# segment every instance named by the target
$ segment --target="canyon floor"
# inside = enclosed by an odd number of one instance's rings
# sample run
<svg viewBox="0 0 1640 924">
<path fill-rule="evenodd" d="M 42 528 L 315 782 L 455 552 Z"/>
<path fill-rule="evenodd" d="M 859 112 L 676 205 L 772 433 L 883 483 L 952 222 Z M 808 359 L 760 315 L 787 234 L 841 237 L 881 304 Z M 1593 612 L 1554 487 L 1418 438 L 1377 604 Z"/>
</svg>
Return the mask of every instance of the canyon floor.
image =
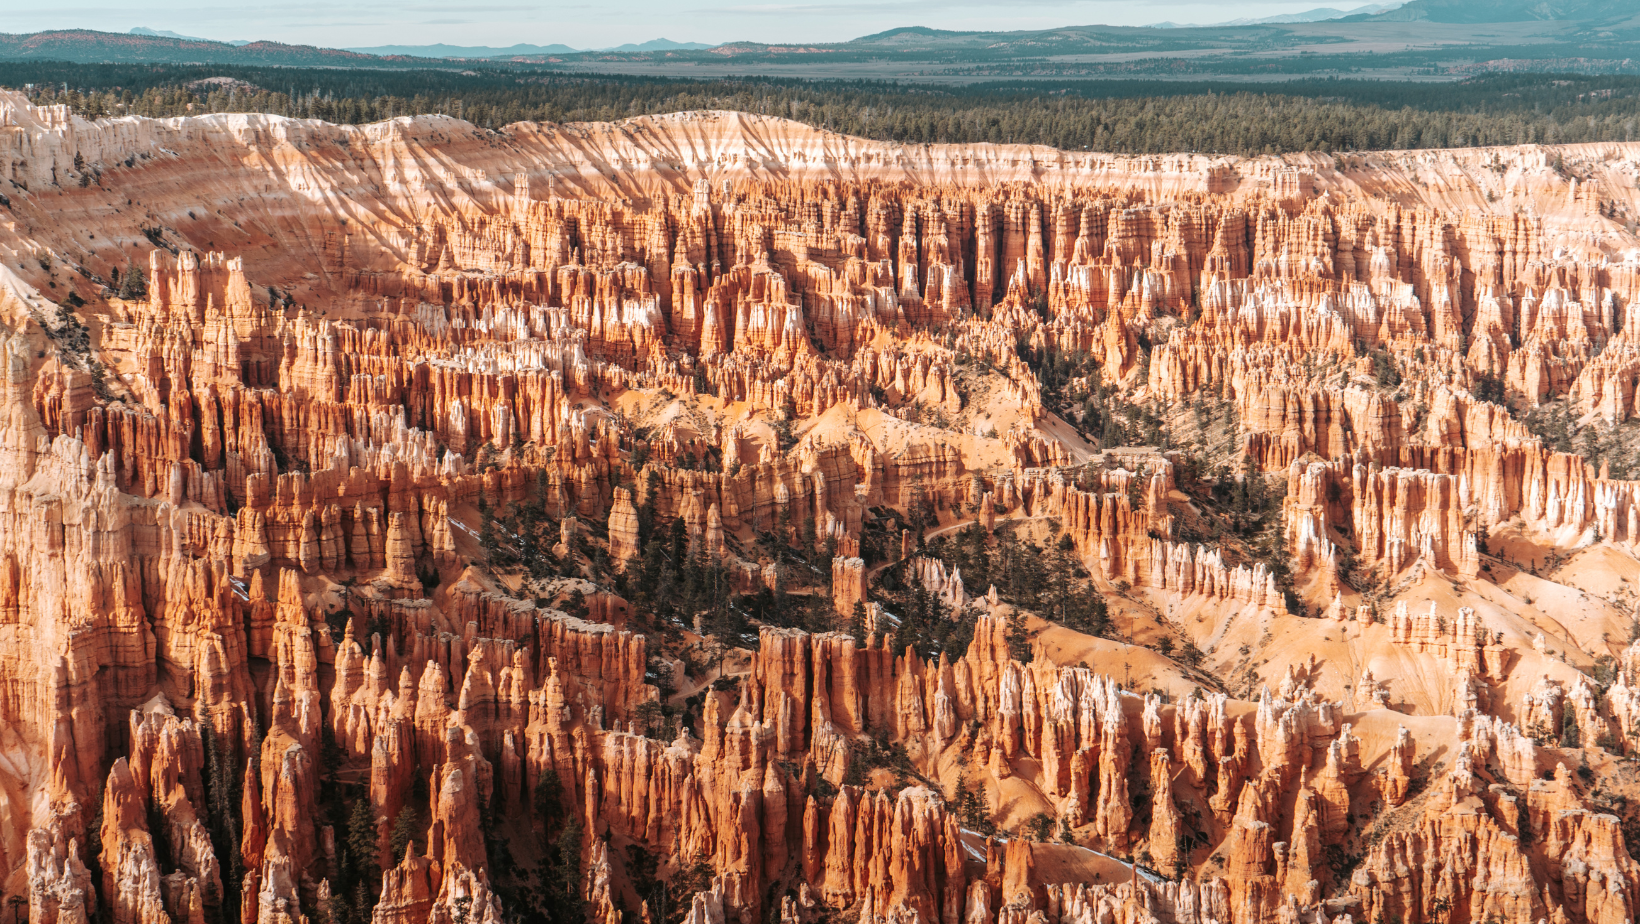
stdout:
<svg viewBox="0 0 1640 924">
<path fill-rule="evenodd" d="M 437 115 L 352 127 L 258 115 L 90 121 L 0 92 L 0 885 L 14 920 L 40 924 L 903 924 L 1622 923 L 1640 914 L 1640 407 L 1640 143 L 1268 157 L 1124 156 L 1020 146 L 888 145 L 732 111 L 487 130 Z"/>
</svg>

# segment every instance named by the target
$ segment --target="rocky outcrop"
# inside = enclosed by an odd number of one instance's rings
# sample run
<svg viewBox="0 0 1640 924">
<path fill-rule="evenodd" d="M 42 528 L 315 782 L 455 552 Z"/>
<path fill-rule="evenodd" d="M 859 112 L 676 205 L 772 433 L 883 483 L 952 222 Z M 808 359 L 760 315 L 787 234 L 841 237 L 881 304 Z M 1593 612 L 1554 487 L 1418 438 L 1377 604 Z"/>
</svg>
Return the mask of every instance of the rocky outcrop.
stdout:
<svg viewBox="0 0 1640 924">
<path fill-rule="evenodd" d="M 834 607 L 837 613 L 844 616 L 851 614 L 857 604 L 862 604 L 866 601 L 865 563 L 863 559 L 856 557 L 838 557 L 833 559 L 832 568 L 832 591 Z"/>
</svg>

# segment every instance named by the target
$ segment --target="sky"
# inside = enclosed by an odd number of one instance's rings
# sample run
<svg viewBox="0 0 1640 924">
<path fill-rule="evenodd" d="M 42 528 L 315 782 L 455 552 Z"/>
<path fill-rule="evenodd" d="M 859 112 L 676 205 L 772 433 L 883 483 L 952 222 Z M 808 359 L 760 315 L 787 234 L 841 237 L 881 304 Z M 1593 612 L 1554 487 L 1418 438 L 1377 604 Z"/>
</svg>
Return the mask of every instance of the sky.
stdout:
<svg viewBox="0 0 1640 924">
<path fill-rule="evenodd" d="M 715 44 L 739 40 L 788 43 L 841 41 L 896 27 L 915 25 L 957 30 L 1004 30 L 1092 24 L 1141 25 L 1159 22 L 1207 23 L 1304 11 L 1318 7 L 1355 8 L 1371 0 L 1219 0 L 1024 0 L 1012 3 L 982 0 L 603 0 L 535 3 L 504 0 L 269 0 L 230 3 L 201 0 L 0 0 L 0 32 L 21 33 L 67 28 L 88 28 L 121 33 L 138 26 L 219 40 L 268 40 L 333 47 L 444 43 L 503 47 L 518 43 L 603 47 L 658 38 Z"/>
</svg>

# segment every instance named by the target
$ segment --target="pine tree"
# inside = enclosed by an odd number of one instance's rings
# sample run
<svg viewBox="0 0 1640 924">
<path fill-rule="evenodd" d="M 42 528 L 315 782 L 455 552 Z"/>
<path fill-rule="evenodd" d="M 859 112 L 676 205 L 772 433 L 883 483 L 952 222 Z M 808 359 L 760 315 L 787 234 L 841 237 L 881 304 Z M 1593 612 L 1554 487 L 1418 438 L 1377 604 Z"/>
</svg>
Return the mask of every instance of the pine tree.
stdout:
<svg viewBox="0 0 1640 924">
<path fill-rule="evenodd" d="M 348 822 L 346 840 L 358 876 L 363 880 L 371 878 L 380 872 L 377 856 L 377 835 L 374 816 L 368 798 L 359 798 L 354 801 Z"/>
<path fill-rule="evenodd" d="M 673 519 L 669 529 L 668 539 L 669 543 L 670 566 L 675 570 L 680 567 L 687 554 L 688 544 L 687 526 L 681 516 Z"/>
<path fill-rule="evenodd" d="M 995 831 L 994 825 L 990 818 L 990 809 L 982 787 L 977 790 L 969 786 L 966 766 L 960 773 L 954 794 L 954 810 L 960 823 L 964 828 L 983 834 L 989 834 Z"/>
<path fill-rule="evenodd" d="M 571 616 L 583 619 L 588 617 L 589 611 L 582 591 L 577 587 L 568 594 L 561 607 L 562 611 Z"/>
<path fill-rule="evenodd" d="M 397 815 L 391 835 L 391 850 L 394 863 L 396 864 L 402 861 L 409 846 L 415 837 L 417 824 L 416 814 L 411 806 L 405 805 Z"/>
<path fill-rule="evenodd" d="M 355 921 L 366 922 L 371 920 L 374 904 L 371 891 L 362 878 L 355 884 L 352 911 Z"/>
<path fill-rule="evenodd" d="M 533 809 L 543 828 L 544 837 L 542 845 L 550 847 L 552 835 L 567 817 L 567 812 L 563 802 L 563 791 L 562 782 L 556 772 L 544 772 L 533 790 Z"/>
<path fill-rule="evenodd" d="M 222 871 L 225 889 L 224 897 L 229 906 L 228 910 L 237 910 L 239 886 L 244 874 L 242 855 L 235 845 L 239 845 L 237 779 L 230 769 L 231 763 L 222 752 L 221 743 L 208 723 L 201 723 L 201 733 L 207 760 L 207 814 L 210 838 L 217 855 L 226 858 Z"/>
<path fill-rule="evenodd" d="M 139 266 L 133 265 L 123 274 L 119 291 L 119 297 L 124 300 L 140 300 L 147 297 L 145 274 Z"/>
<path fill-rule="evenodd" d="M 1017 609 L 1008 617 L 1008 624 L 1006 632 L 1006 642 L 1011 658 L 1023 664 L 1027 664 L 1032 661 L 1033 655 L 1026 626 L 1026 617 L 1023 611 Z"/>
<path fill-rule="evenodd" d="M 478 542 L 487 559 L 494 559 L 499 548 L 496 533 L 495 517 L 487 496 L 486 492 L 481 488 L 477 504 L 480 520 Z"/>
<path fill-rule="evenodd" d="M 849 627 L 849 634 L 862 645 L 866 643 L 867 633 L 867 614 L 863 601 L 856 600 L 853 607 Z"/>
<path fill-rule="evenodd" d="M 814 556 L 819 550 L 819 542 L 817 536 L 816 524 L 813 517 L 805 517 L 800 533 L 801 548 L 805 557 Z"/>
</svg>

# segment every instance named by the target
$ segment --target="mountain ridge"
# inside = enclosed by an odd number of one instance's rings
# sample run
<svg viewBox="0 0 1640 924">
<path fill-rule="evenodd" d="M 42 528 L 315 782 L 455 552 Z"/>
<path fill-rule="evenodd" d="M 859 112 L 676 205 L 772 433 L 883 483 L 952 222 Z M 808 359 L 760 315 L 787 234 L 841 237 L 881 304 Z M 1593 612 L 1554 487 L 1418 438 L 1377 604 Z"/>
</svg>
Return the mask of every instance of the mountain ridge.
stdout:
<svg viewBox="0 0 1640 924">
<path fill-rule="evenodd" d="M 237 45 L 226 42 L 135 33 L 115 33 L 89 29 L 73 29 L 21 34 L 0 33 L 0 59 L 14 60 L 67 61 L 73 63 L 183 63 L 350 67 L 401 67 L 416 60 L 426 60 L 426 66 L 444 66 L 436 59 L 414 59 L 403 56 L 375 56 L 339 49 L 261 41 Z"/>
<path fill-rule="evenodd" d="M 1395 9 L 1383 12 L 1344 18 L 1344 22 L 1407 22 L 1418 21 L 1455 24 L 1484 24 L 1541 21 L 1603 21 L 1627 17 L 1640 17 L 1640 8 L 1617 0 L 1411 0 Z"/>
<path fill-rule="evenodd" d="M 237 47 L 251 44 L 250 40 L 222 40 L 210 39 L 202 37 L 185 35 L 168 30 L 157 30 L 146 27 L 134 27 L 126 34 L 177 39 L 186 41 L 205 42 L 219 42 Z"/>
<path fill-rule="evenodd" d="M 1392 2 L 1366 5 L 1349 10 L 1344 10 L 1328 7 L 1321 7 L 1297 13 L 1281 14 L 1256 18 L 1243 18 L 1208 24 L 1184 24 L 1167 21 L 1150 25 L 1154 28 L 1221 28 L 1254 25 L 1266 25 L 1322 22 L 1342 19 L 1349 16 L 1368 15 L 1390 11 L 1402 6 L 1404 2 Z"/>
<path fill-rule="evenodd" d="M 630 43 L 602 48 L 582 49 L 559 43 L 544 45 L 521 43 L 506 47 L 488 46 L 462 46 L 439 43 L 427 45 L 392 45 L 349 47 L 342 50 L 378 56 L 400 56 L 434 58 L 495 58 L 525 55 L 549 55 L 606 52 L 629 52 L 683 50 L 705 50 L 717 46 L 696 42 L 675 42 L 663 37 L 640 43 Z"/>
</svg>

